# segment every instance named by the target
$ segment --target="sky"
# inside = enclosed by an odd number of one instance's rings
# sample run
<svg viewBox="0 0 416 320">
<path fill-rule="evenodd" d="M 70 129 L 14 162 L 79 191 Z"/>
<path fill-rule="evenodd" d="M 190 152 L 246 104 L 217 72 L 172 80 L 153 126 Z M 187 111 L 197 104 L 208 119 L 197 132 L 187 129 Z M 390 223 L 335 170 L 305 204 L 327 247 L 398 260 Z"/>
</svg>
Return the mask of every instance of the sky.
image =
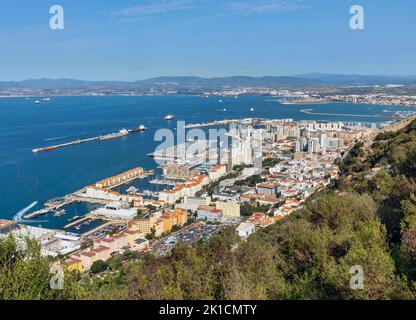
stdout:
<svg viewBox="0 0 416 320">
<path fill-rule="evenodd" d="M 316 72 L 346 74 L 416 75 L 416 1 L 410 0 L 170 0 L 2 0 L 0 6 L 0 80 L 18 80 L 38 78 L 70 78 L 88 80 L 118 80 L 133 81 L 159 76 L 171 76 L 190 75 L 206 77 L 241 75 L 255 76 L 276 75 L 293 75 Z M 350 29 L 350 9 L 351 5 L 361 5 L 364 10 L 365 30 Z M 64 10 L 64 30 L 51 30 L 49 24 L 52 15 L 49 11 L 52 5 L 60 5 Z"/>
</svg>

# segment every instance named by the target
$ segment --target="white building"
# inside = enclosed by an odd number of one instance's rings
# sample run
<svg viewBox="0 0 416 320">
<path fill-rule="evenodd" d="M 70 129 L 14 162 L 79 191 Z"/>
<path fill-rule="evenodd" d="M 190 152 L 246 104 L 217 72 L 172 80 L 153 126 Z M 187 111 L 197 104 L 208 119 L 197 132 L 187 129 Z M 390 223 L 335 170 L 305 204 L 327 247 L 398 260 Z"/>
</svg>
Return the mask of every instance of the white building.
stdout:
<svg viewBox="0 0 416 320">
<path fill-rule="evenodd" d="M 248 238 L 249 236 L 255 232 L 255 226 L 253 223 L 247 222 L 243 222 L 237 227 L 236 231 L 239 236 L 244 239 Z"/>
<path fill-rule="evenodd" d="M 124 219 L 130 219 L 134 218 L 137 213 L 137 210 L 133 208 L 125 208 L 124 204 L 123 204 L 119 202 L 112 202 L 114 203 L 107 204 L 105 207 L 96 209 L 96 210 L 91 212 L 91 213 L 99 216 L 103 216 L 111 218 Z"/>
</svg>

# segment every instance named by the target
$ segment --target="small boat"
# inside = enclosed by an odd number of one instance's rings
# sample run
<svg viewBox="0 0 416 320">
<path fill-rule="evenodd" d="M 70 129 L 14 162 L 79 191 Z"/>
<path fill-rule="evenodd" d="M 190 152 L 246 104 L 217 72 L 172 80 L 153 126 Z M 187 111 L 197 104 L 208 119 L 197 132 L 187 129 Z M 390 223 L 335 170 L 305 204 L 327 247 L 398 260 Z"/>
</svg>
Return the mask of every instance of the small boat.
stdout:
<svg viewBox="0 0 416 320">
<path fill-rule="evenodd" d="M 75 216 L 72 218 L 68 219 L 68 222 L 71 222 L 76 220 L 80 218 L 80 216 Z"/>
<path fill-rule="evenodd" d="M 66 214 L 66 212 L 63 208 L 62 210 L 56 211 L 54 215 L 56 217 L 60 217 Z"/>
<path fill-rule="evenodd" d="M 39 100 L 35 100 L 34 103 L 36 104 L 40 104 L 40 101 Z"/>
<path fill-rule="evenodd" d="M 126 191 L 128 193 L 135 193 L 139 190 L 133 186 L 129 187 Z"/>
<path fill-rule="evenodd" d="M 48 97 L 44 98 L 42 98 L 42 101 L 48 101 L 52 100 Z"/>
<path fill-rule="evenodd" d="M 254 110 L 254 108 L 250 108 L 250 111 L 253 112 Z"/>
<path fill-rule="evenodd" d="M 217 102 L 222 103 L 224 101 L 221 99 Z"/>
<path fill-rule="evenodd" d="M 172 120 L 174 119 L 174 115 L 170 114 L 166 115 L 164 118 L 164 120 L 169 120 L 167 121 Z"/>
</svg>

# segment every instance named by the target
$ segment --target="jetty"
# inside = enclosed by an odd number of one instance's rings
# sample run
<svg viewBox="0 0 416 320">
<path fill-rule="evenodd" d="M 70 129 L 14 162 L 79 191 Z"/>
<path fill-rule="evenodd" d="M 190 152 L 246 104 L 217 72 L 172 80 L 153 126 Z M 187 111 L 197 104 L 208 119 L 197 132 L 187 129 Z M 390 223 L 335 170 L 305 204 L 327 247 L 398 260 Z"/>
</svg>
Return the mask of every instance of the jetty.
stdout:
<svg viewBox="0 0 416 320">
<path fill-rule="evenodd" d="M 134 129 L 128 129 L 130 130 L 123 129 L 121 130 L 117 133 L 112 133 L 101 136 L 91 137 L 92 138 L 79 139 L 65 143 L 40 148 L 36 148 L 32 150 L 33 153 L 37 153 L 46 151 L 50 151 L 65 147 L 71 146 L 94 141 L 105 141 L 110 140 L 128 135 L 133 134 L 137 132 L 146 130 L 145 126 Z"/>
<path fill-rule="evenodd" d="M 377 118 L 381 117 L 390 118 L 394 118 L 401 117 L 395 114 L 368 114 L 370 115 L 362 114 L 351 114 L 331 113 L 327 113 L 317 112 L 313 112 L 313 109 L 303 109 L 299 111 L 306 114 L 316 115 L 331 116 L 335 116 L 354 117 L 362 117 L 360 118 L 366 117 L 370 117 Z"/>
<path fill-rule="evenodd" d="M 38 201 L 34 201 L 28 206 L 19 211 L 13 218 L 13 220 L 17 222 L 21 222 L 24 214 L 30 210 L 31 209 L 38 204 Z"/>
<path fill-rule="evenodd" d="M 186 129 L 202 127 L 217 126 L 222 126 L 227 125 L 231 123 L 236 123 L 240 120 L 231 119 L 233 120 L 219 120 L 211 122 L 196 124 L 190 124 L 185 126 Z"/>
<path fill-rule="evenodd" d="M 56 149 L 70 146 L 74 145 L 78 145 L 84 143 L 97 140 L 99 139 L 98 135 L 97 137 L 95 137 L 84 139 L 79 139 L 66 143 L 55 145 L 50 146 L 42 148 L 37 148 L 32 150 L 33 153 L 36 153 L 46 151 L 51 151 Z"/>
</svg>

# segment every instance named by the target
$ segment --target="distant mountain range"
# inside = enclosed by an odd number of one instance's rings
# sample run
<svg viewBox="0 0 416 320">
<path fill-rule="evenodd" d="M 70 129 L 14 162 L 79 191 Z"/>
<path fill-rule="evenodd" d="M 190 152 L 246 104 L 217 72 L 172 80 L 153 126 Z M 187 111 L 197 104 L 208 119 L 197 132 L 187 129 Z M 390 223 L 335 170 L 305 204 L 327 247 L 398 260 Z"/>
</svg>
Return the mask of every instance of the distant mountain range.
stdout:
<svg viewBox="0 0 416 320">
<path fill-rule="evenodd" d="M 76 89 L 83 90 L 92 90 L 96 89 L 105 90 L 134 90 L 141 89 L 146 90 L 154 87 L 158 88 L 162 87 L 167 90 L 173 90 L 214 89 L 242 87 L 297 87 L 331 85 L 354 85 L 394 84 L 416 84 L 416 76 L 354 75 L 331 74 L 317 73 L 312 73 L 303 75 L 289 76 L 271 76 L 257 77 L 241 76 L 221 77 L 205 78 L 193 76 L 184 76 L 158 77 L 144 80 L 128 82 L 126 81 L 88 81 L 72 79 L 32 79 L 20 81 L 0 81 L 0 90 L 15 89 L 54 90 L 72 90 Z"/>
</svg>

